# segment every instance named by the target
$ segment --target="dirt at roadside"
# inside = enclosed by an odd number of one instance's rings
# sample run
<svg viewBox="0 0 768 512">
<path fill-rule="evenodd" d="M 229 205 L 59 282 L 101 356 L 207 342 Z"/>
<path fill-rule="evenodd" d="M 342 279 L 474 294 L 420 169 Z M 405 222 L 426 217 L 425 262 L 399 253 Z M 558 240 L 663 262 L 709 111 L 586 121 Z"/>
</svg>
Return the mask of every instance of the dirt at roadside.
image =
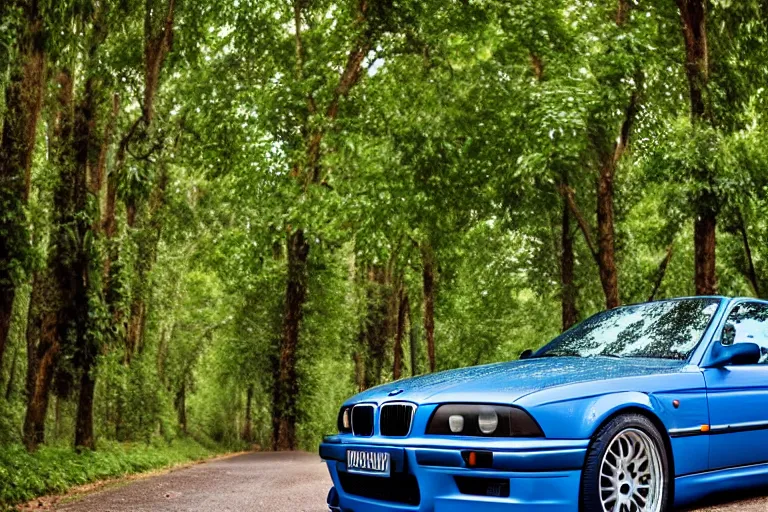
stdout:
<svg viewBox="0 0 768 512">
<path fill-rule="evenodd" d="M 17 506 L 15 510 L 24 512 L 35 511 L 44 511 L 57 510 L 57 505 L 74 501 L 82 497 L 98 491 L 120 487 L 136 481 L 159 476 L 205 463 L 225 459 L 242 455 L 247 452 L 238 452 L 216 456 L 211 458 L 177 464 L 173 466 L 127 476 L 102 480 L 74 487 L 63 494 L 43 496 Z"/>
</svg>

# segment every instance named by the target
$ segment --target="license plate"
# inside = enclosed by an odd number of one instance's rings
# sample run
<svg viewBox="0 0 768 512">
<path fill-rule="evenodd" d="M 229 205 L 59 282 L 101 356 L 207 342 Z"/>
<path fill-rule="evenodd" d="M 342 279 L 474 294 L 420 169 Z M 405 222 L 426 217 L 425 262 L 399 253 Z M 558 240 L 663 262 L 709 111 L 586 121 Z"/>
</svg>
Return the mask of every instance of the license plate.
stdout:
<svg viewBox="0 0 768 512">
<path fill-rule="evenodd" d="M 499 484 L 493 484 L 487 486 L 486 493 L 487 496 L 497 497 L 501 497 L 502 495 L 502 486 Z"/>
<path fill-rule="evenodd" d="M 387 477 L 390 476 L 391 462 L 390 452 L 381 452 L 358 450 L 347 450 L 346 456 L 347 464 L 347 472 L 354 473 L 364 474 Z"/>
</svg>

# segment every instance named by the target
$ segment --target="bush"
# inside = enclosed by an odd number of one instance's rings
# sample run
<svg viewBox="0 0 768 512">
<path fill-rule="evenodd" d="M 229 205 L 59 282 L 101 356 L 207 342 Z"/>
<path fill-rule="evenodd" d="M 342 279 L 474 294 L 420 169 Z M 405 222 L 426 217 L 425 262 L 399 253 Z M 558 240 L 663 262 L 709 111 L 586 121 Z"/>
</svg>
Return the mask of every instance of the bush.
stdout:
<svg viewBox="0 0 768 512">
<path fill-rule="evenodd" d="M 62 493 L 75 486 L 108 478 L 118 477 L 202 459 L 212 456 L 221 451 L 215 447 L 206 447 L 194 440 L 183 437 L 169 443 L 161 439 L 154 439 L 149 443 L 101 443 L 98 450 L 78 453 L 70 448 L 44 447 L 34 453 L 28 453 L 20 444 L 0 448 L 0 508 L 31 500 L 39 496 L 56 493 Z"/>
</svg>

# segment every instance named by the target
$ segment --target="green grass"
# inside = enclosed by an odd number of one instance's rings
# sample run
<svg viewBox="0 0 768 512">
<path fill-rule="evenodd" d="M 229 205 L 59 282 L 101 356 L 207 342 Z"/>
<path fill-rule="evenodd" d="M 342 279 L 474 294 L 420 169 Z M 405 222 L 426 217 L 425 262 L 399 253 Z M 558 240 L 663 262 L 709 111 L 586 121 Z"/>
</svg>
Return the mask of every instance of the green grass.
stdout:
<svg viewBox="0 0 768 512">
<path fill-rule="evenodd" d="M 139 444 L 101 443 L 95 452 L 76 453 L 73 449 L 61 447 L 42 447 L 39 451 L 30 454 L 22 446 L 16 445 L 0 448 L 0 510 L 47 494 L 62 493 L 73 487 L 107 478 L 118 477 L 171 466 L 181 463 L 207 458 L 224 451 L 202 445 L 188 437 L 168 442 L 161 440 Z"/>
</svg>

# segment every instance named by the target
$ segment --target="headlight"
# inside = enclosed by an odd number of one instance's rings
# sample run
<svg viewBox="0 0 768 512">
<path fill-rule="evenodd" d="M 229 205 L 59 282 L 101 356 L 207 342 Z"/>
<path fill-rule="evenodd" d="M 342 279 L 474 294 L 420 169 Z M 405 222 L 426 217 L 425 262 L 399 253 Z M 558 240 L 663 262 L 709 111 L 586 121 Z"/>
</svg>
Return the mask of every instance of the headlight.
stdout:
<svg viewBox="0 0 768 512">
<path fill-rule="evenodd" d="M 474 404 L 446 404 L 438 407 L 433 414 L 428 424 L 426 434 L 437 435 L 454 435 L 492 437 L 544 437 L 543 432 L 534 419 L 526 412 L 520 408 L 507 406 Z"/>
<path fill-rule="evenodd" d="M 452 433 L 461 433 L 464 428 L 464 417 L 461 415 L 451 415 L 448 419 L 449 428 Z"/>
<path fill-rule="evenodd" d="M 478 415 L 478 427 L 482 433 L 488 435 L 493 433 L 496 429 L 498 427 L 499 421 L 498 415 L 494 409 L 489 407 L 481 411 Z"/>
<path fill-rule="evenodd" d="M 338 431 L 341 433 L 347 433 L 351 432 L 351 407 L 342 407 L 342 409 L 340 410 L 337 422 Z"/>
</svg>

